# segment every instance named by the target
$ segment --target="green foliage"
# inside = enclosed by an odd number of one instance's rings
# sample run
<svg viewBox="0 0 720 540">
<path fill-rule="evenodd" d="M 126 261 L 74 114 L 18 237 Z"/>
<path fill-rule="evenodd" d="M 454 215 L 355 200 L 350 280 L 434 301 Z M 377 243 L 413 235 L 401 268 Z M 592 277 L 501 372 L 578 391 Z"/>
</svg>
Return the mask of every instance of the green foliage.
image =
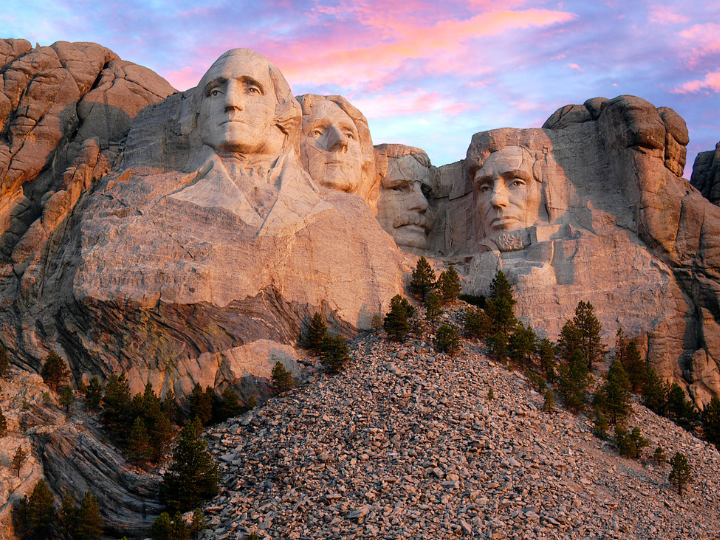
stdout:
<svg viewBox="0 0 720 540">
<path fill-rule="evenodd" d="M 75 527 L 72 536 L 72 540 L 97 540 L 102 534 L 103 521 L 100 515 L 98 502 L 91 492 L 87 491 L 79 507 L 76 512 Z"/>
<path fill-rule="evenodd" d="M 190 527 L 190 532 L 193 537 L 197 538 L 200 532 L 206 528 L 207 528 L 207 523 L 200 508 L 196 508 L 193 512 L 193 515 Z"/>
<path fill-rule="evenodd" d="M 454 302 L 460 294 L 461 288 L 460 278 L 454 266 L 450 265 L 448 270 L 441 273 L 438 279 L 436 286 L 439 292 L 443 304 L 448 304 Z"/>
<path fill-rule="evenodd" d="M 313 316 L 308 331 L 307 346 L 311 351 L 316 356 L 321 354 L 322 342 L 327 332 L 327 326 L 322 315 L 317 311 Z"/>
<path fill-rule="evenodd" d="M 1 409 L 0 410 L 0 437 L 4 437 L 7 433 L 7 421 Z"/>
<path fill-rule="evenodd" d="M 16 471 L 16 476 L 20 478 L 20 471 L 22 467 L 28 456 L 28 454 L 22 447 L 18 447 L 13 457 L 11 465 L 12 470 Z"/>
<path fill-rule="evenodd" d="M 561 330 L 557 345 L 557 354 L 564 360 L 569 362 L 572 357 L 574 352 L 578 351 L 582 352 L 582 339 L 580 333 L 580 331 L 571 320 L 566 322 Z"/>
<path fill-rule="evenodd" d="M 667 462 L 667 458 L 664 450 L 661 446 L 657 446 L 653 454 L 652 459 L 654 461 L 658 464 L 664 464 Z"/>
<path fill-rule="evenodd" d="M 464 311 L 464 332 L 467 337 L 473 339 L 484 339 L 490 334 L 492 327 L 492 322 L 484 310 L 470 306 Z"/>
<path fill-rule="evenodd" d="M 206 425 L 210 423 L 212 419 L 213 390 L 208 386 L 204 392 L 198 382 L 194 386 L 188 401 L 189 401 L 189 416 L 199 418 L 202 424 Z"/>
<path fill-rule="evenodd" d="M 74 500 L 70 493 L 66 492 L 61 504 L 58 514 L 58 518 L 57 522 L 61 531 L 68 537 L 72 538 L 73 533 L 76 527 L 77 519 L 77 509 L 75 505 Z"/>
<path fill-rule="evenodd" d="M 598 411 L 595 417 L 594 427 L 594 431 L 597 437 L 603 440 L 607 440 L 609 425 L 607 420 L 603 413 Z"/>
<path fill-rule="evenodd" d="M 543 410 L 550 413 L 555 411 L 556 403 L 555 396 L 552 390 L 548 390 L 545 394 L 544 399 Z"/>
<path fill-rule="evenodd" d="M 88 385 L 85 390 L 84 395 L 85 403 L 91 411 L 97 411 L 100 409 L 100 405 L 102 401 L 102 387 L 97 376 L 93 376 L 90 380 Z"/>
<path fill-rule="evenodd" d="M 411 292 L 419 297 L 422 301 L 426 300 L 427 293 L 434 288 L 436 279 L 435 273 L 425 257 L 420 257 L 415 269 L 412 274 L 412 278 L 410 284 L 410 288 Z"/>
<path fill-rule="evenodd" d="M 443 324 L 437 330 L 434 340 L 434 347 L 440 352 L 448 353 L 452 356 L 456 355 L 461 350 L 461 339 L 458 331 L 453 325 Z"/>
<path fill-rule="evenodd" d="M 163 512 L 154 522 L 150 529 L 150 537 L 153 540 L 190 540 L 190 531 L 187 527 L 180 513 L 176 512 L 171 520 L 169 513 Z"/>
<path fill-rule="evenodd" d="M 348 346 L 345 339 L 341 335 L 335 336 L 327 333 L 324 339 L 323 338 L 321 361 L 331 373 L 339 373 L 351 360 Z"/>
<path fill-rule="evenodd" d="M 134 422 L 129 435 L 126 448 L 129 459 L 131 462 L 141 466 L 146 465 L 150 458 L 150 437 L 144 422 L 141 417 L 137 417 Z"/>
<path fill-rule="evenodd" d="M 626 457 L 638 459 L 641 455 L 642 448 L 649 446 L 649 440 L 642 437 L 640 429 L 638 427 L 634 427 L 631 432 L 630 432 L 620 425 L 615 425 L 615 441 L 621 455 Z"/>
<path fill-rule="evenodd" d="M 527 365 L 531 363 L 531 355 L 536 351 L 535 344 L 537 337 L 530 325 L 526 326 L 521 323 L 519 323 L 508 340 L 508 353 L 511 359 L 518 363 Z"/>
<path fill-rule="evenodd" d="M 391 299 L 390 310 L 385 317 L 383 326 L 389 338 L 395 341 L 403 341 L 411 329 L 409 319 L 414 313 L 414 309 L 410 304 L 408 300 L 400 295 L 396 295 Z"/>
<path fill-rule="evenodd" d="M 198 437 L 202 429 L 199 419 L 195 418 L 185 426 L 180 434 L 177 444 L 173 451 L 172 461 L 163 477 L 161 485 L 161 497 L 172 511 L 186 511 L 199 506 L 205 500 L 213 497 L 218 493 L 219 468 L 207 448 L 207 443 Z"/>
<path fill-rule="evenodd" d="M 426 313 L 426 320 L 433 322 L 437 320 L 443 313 L 441 306 L 440 296 L 434 291 L 430 291 L 427 295 L 425 303 Z"/>
<path fill-rule="evenodd" d="M 76 401 L 75 395 L 71 386 L 65 384 L 60 390 L 60 396 L 59 400 L 61 405 L 65 407 L 67 413 L 69 414 L 71 405 Z"/>
<path fill-rule="evenodd" d="M 282 362 L 277 361 L 272 370 L 272 381 L 279 392 L 284 392 L 290 390 L 295 384 L 295 382 L 290 371 L 287 370 Z"/>
<path fill-rule="evenodd" d="M 214 403 L 215 410 L 213 412 L 213 418 L 218 422 L 222 422 L 241 413 L 242 406 L 240 404 L 239 397 L 236 391 L 230 387 L 226 387 L 222 392 L 220 400 Z"/>
<path fill-rule="evenodd" d="M 13 518 L 16 530 L 20 535 L 21 540 L 49 540 L 53 537 L 53 529 L 57 514 L 53 496 L 45 480 L 41 478 L 35 486 L 29 498 L 26 496 L 21 499 L 15 510 Z"/>
<path fill-rule="evenodd" d="M 580 338 L 580 346 L 584 356 L 588 364 L 588 369 L 592 370 L 594 362 L 598 360 L 605 354 L 606 350 L 600 339 L 601 325 L 594 313 L 594 308 L 590 302 L 580 301 L 575 311 L 575 315 L 572 322 L 579 332 Z"/>
<path fill-rule="evenodd" d="M 167 392 L 162 405 L 162 411 L 169 421 L 173 424 L 178 425 L 180 421 L 180 409 L 176 402 L 173 388 L 171 387 Z"/>
<path fill-rule="evenodd" d="M 486 305 L 486 300 L 484 296 L 480 295 L 460 294 L 458 298 L 463 301 L 471 305 L 479 308 L 484 309 Z"/>
<path fill-rule="evenodd" d="M 5 377 L 9 370 L 9 358 L 7 354 L 7 351 L 4 345 L 0 344 L 0 377 Z"/>
<path fill-rule="evenodd" d="M 101 421 L 112 436 L 122 444 L 128 431 L 131 427 L 133 421 L 130 408 L 131 397 L 127 378 L 124 371 L 119 376 L 114 374 L 109 378 L 105 387 L 105 393 L 102 400 L 102 409 L 100 415 Z"/>
<path fill-rule="evenodd" d="M 487 394 L 487 398 L 491 400 L 495 398 L 494 391 L 492 387 L 491 386 L 488 390 Z"/>
<path fill-rule="evenodd" d="M 595 407 L 608 415 L 610 423 L 614 425 L 624 420 L 629 415 L 631 399 L 629 390 L 630 388 L 630 382 L 621 362 L 616 357 L 613 361 L 607 374 L 606 382 L 597 390 L 594 399 L 594 403 Z"/>
<path fill-rule="evenodd" d="M 678 424 L 686 427 L 691 425 L 698 417 L 698 412 L 691 400 L 687 399 L 685 393 L 677 383 L 673 383 L 669 390 L 667 399 L 668 405 L 668 416 Z"/>
<path fill-rule="evenodd" d="M 246 409 L 250 410 L 254 409 L 257 405 L 257 399 L 255 395 L 251 395 L 248 399 L 246 405 Z"/>
<path fill-rule="evenodd" d="M 504 360 L 507 358 L 508 348 L 508 334 L 502 331 L 497 331 L 486 338 L 486 342 L 493 357 L 498 360 Z"/>
<path fill-rule="evenodd" d="M 486 305 L 485 312 L 492 322 L 493 333 L 501 332 L 508 336 L 514 329 L 517 324 L 517 320 L 514 315 L 513 308 L 516 302 L 513 296 L 513 289 L 503 271 L 498 271 L 491 285 L 491 293 Z"/>
<path fill-rule="evenodd" d="M 578 348 L 573 354 L 569 362 L 562 363 L 559 369 L 559 373 L 558 390 L 564 401 L 567 408 L 574 411 L 578 411 L 583 407 L 586 400 L 586 390 L 589 383 L 589 372 L 588 367 L 582 352 Z"/>
<path fill-rule="evenodd" d="M 555 362 L 556 354 L 555 347 L 549 339 L 545 338 L 540 340 L 536 347 L 540 360 L 540 365 L 547 378 L 548 381 L 553 382 L 555 379 L 556 360 Z"/>
<path fill-rule="evenodd" d="M 637 348 L 635 341 L 631 341 L 624 345 L 624 349 L 622 357 L 622 362 L 629 379 L 630 384 L 632 391 L 636 393 L 641 390 L 647 374 L 647 367 L 641 356 L 640 352 Z"/>
<path fill-rule="evenodd" d="M 704 435 L 707 441 L 720 448 L 720 400 L 717 396 L 713 396 L 709 404 L 704 409 L 702 413 L 702 419 Z M 0 434 L 2 424 L 0 420 Z"/>
<path fill-rule="evenodd" d="M 51 350 L 46 357 L 45 362 L 40 373 L 44 381 L 51 389 L 56 390 L 70 379 L 70 372 L 63 361 L 56 352 Z"/>
<path fill-rule="evenodd" d="M 53 404 L 53 401 L 51 396 L 49 392 L 42 392 L 41 397 L 42 401 L 44 405 L 49 406 Z"/>
<path fill-rule="evenodd" d="M 260 540 L 258 534 L 255 532 L 251 532 L 250 534 L 246 536 L 245 540 Z"/>
<path fill-rule="evenodd" d="M 647 371 L 644 383 L 642 387 L 643 401 L 644 405 L 658 414 L 663 416 L 667 414 L 667 399 L 668 387 L 658 376 L 654 369 L 650 368 Z"/>
<path fill-rule="evenodd" d="M 525 375 L 528 381 L 533 388 L 537 391 L 542 393 L 546 387 L 546 381 L 542 376 L 531 369 L 525 369 Z"/>
<path fill-rule="evenodd" d="M 379 314 L 374 314 L 371 320 L 371 321 L 370 325 L 374 332 L 378 333 L 383 327 L 383 317 Z"/>
<path fill-rule="evenodd" d="M 677 452 L 673 458 L 670 461 L 672 468 L 669 475 L 669 481 L 672 485 L 676 485 L 678 488 L 678 494 L 682 497 L 682 491 L 684 486 L 693 482 L 692 471 L 687 459 L 682 453 Z"/>
</svg>

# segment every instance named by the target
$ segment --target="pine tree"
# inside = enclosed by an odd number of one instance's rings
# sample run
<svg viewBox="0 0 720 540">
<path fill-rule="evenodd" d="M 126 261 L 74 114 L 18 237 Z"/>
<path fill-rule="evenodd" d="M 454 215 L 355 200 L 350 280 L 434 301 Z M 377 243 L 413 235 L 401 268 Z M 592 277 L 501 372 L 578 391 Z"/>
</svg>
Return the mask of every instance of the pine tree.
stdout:
<svg viewBox="0 0 720 540">
<path fill-rule="evenodd" d="M 443 310 L 441 308 L 441 303 L 440 298 L 435 291 L 430 291 L 427 296 L 425 303 L 426 313 L 426 319 L 430 322 L 434 322 L 443 314 Z"/>
<path fill-rule="evenodd" d="M 171 422 L 164 413 L 160 413 L 150 434 L 150 448 L 149 457 L 151 462 L 158 463 L 163 460 L 165 455 L 168 450 L 173 437 L 173 430 Z"/>
<path fill-rule="evenodd" d="M 73 540 L 98 540 L 102 534 L 103 521 L 100 515 L 98 502 L 91 492 L 87 491 L 76 513 L 76 525 Z"/>
<path fill-rule="evenodd" d="M 16 529 L 21 535 L 21 540 L 50 540 L 53 536 L 53 530 L 57 514 L 53 495 L 44 479 L 40 479 L 34 488 L 29 498 L 26 496 L 22 498 L 15 512 L 14 518 Z"/>
<path fill-rule="evenodd" d="M 440 293 L 440 297 L 443 304 L 449 304 L 454 302 L 460 294 L 461 288 L 460 278 L 454 266 L 450 265 L 447 271 L 442 272 L 437 282 L 437 288 Z"/>
<path fill-rule="evenodd" d="M 0 438 L 5 436 L 7 433 L 7 421 L 1 409 L 0 410 Z"/>
<path fill-rule="evenodd" d="M 207 527 L 207 523 L 200 508 L 196 508 L 193 512 L 193 515 L 190 528 L 190 533 L 193 538 L 197 539 L 201 531 Z"/>
<path fill-rule="evenodd" d="M 548 381 L 552 383 L 555 379 L 555 373 L 556 361 L 555 363 L 556 353 L 555 348 L 552 342 L 548 338 L 543 338 L 536 347 L 540 358 L 540 364 L 541 368 L 545 374 Z"/>
<path fill-rule="evenodd" d="M 436 278 L 435 273 L 425 257 L 420 257 L 416 266 L 416 268 L 413 272 L 410 284 L 410 290 L 424 302 L 429 291 L 434 288 Z"/>
<path fill-rule="evenodd" d="M 623 365 L 628 376 L 632 391 L 636 393 L 641 390 L 647 374 L 647 366 L 643 360 L 635 342 L 636 341 L 631 341 L 625 345 L 625 352 L 624 356 L 625 360 Z"/>
<path fill-rule="evenodd" d="M 85 392 L 85 404 L 93 411 L 97 411 L 100 409 L 100 405 L 102 401 L 102 387 L 97 376 L 93 376 L 90 380 Z"/>
<path fill-rule="evenodd" d="M 697 412 L 694 405 L 691 401 L 686 399 L 685 393 L 678 383 L 673 383 L 669 389 L 667 401 L 668 403 L 668 416 L 681 426 L 689 426 L 697 417 Z"/>
<path fill-rule="evenodd" d="M 58 522 L 60 530 L 69 538 L 74 538 L 74 534 L 76 529 L 77 519 L 77 509 L 75 505 L 74 500 L 70 493 L 66 492 L 61 504 L 58 514 Z"/>
<path fill-rule="evenodd" d="M 151 452 L 150 445 L 150 437 L 144 422 L 141 417 L 137 417 L 134 422 L 127 440 L 127 452 L 130 461 L 137 465 L 143 466 L 149 461 Z"/>
<path fill-rule="evenodd" d="M 676 485 L 678 488 L 678 494 L 682 497 L 682 491 L 684 486 L 693 482 L 692 471 L 687 459 L 682 453 L 677 452 L 673 458 L 670 461 L 672 468 L 669 475 L 669 481 L 672 485 Z"/>
<path fill-rule="evenodd" d="M 5 377 L 9 370 L 9 360 L 6 348 L 0 343 L 0 378 Z"/>
<path fill-rule="evenodd" d="M 67 368 L 64 361 L 59 356 L 56 352 L 51 350 L 46 357 L 45 362 L 40 373 L 44 381 L 51 389 L 56 390 L 70 379 L 70 372 Z"/>
<path fill-rule="evenodd" d="M 548 390 L 545 395 L 544 398 L 543 411 L 548 412 L 554 412 L 556 405 L 555 395 L 552 390 Z"/>
<path fill-rule="evenodd" d="M 581 349 L 588 364 L 588 369 L 592 370 L 594 362 L 598 360 L 605 352 L 605 348 L 600 339 L 601 325 L 594 313 L 594 308 L 590 302 L 580 301 L 575 311 L 575 315 L 573 319 L 573 325 L 580 331 Z"/>
<path fill-rule="evenodd" d="M 602 440 L 607 440 L 609 425 L 607 419 L 601 411 L 597 411 L 595 416 L 594 429 L 595 434 Z"/>
<path fill-rule="evenodd" d="M 483 309 L 470 306 L 464 311 L 464 333 L 467 338 L 474 339 L 484 339 L 490 334 L 492 327 L 492 322 Z"/>
<path fill-rule="evenodd" d="M 529 325 L 525 326 L 521 323 L 519 323 L 510 337 L 508 341 L 508 350 L 510 358 L 516 362 L 523 364 L 530 364 L 531 356 L 535 351 L 535 344 L 537 337 L 535 333 Z"/>
<path fill-rule="evenodd" d="M 173 424 L 178 425 L 180 418 L 180 411 L 175 399 L 174 389 L 170 387 L 167 392 L 165 397 L 162 403 L 162 408 L 163 412 L 169 421 Z"/>
<path fill-rule="evenodd" d="M 327 326 L 321 314 L 316 312 L 312 318 L 310 326 L 308 330 L 307 346 L 312 351 L 315 356 L 320 355 L 322 346 L 322 341 L 327 332 Z"/>
<path fill-rule="evenodd" d="M 580 331 L 571 320 L 566 322 L 562 328 L 557 344 L 557 354 L 563 359 L 569 362 L 575 352 L 579 350 L 582 354 L 582 339 L 580 333 Z"/>
<path fill-rule="evenodd" d="M 190 411 L 189 415 L 191 418 L 197 416 L 203 425 L 207 425 L 212 419 L 212 398 L 213 394 L 212 390 L 208 386 L 204 392 L 199 383 L 196 383 L 189 397 L 189 407 Z"/>
<path fill-rule="evenodd" d="M 629 393 L 630 385 L 629 379 L 625 371 L 621 362 L 616 357 L 611 365 L 605 382 L 595 395 L 594 401 L 595 407 L 608 414 L 610 423 L 614 425 L 622 421 L 629 415 L 631 398 Z"/>
<path fill-rule="evenodd" d="M 493 333 L 502 332 L 508 337 L 517 325 L 517 320 L 514 315 L 513 308 L 516 302 L 513 296 L 513 289 L 503 271 L 498 271 L 491 285 L 491 293 L 486 305 L 485 312 L 492 322 L 493 328 Z"/>
<path fill-rule="evenodd" d="M 446 324 L 442 324 L 438 329 L 435 336 L 434 341 L 435 348 L 440 352 L 445 352 L 452 356 L 456 355 L 461 350 L 461 341 L 460 336 L 457 330 L 454 326 Z"/>
<path fill-rule="evenodd" d="M 588 375 L 589 375 L 587 364 L 581 350 L 576 350 L 573 354 L 569 362 L 561 364 L 559 371 L 558 389 L 565 402 L 568 409 L 576 411 L 583 407 L 586 399 L 586 390 L 589 383 Z"/>
<path fill-rule="evenodd" d="M 187 527 L 181 514 L 176 512 L 172 519 L 170 517 L 168 513 L 162 513 L 154 522 L 150 530 L 150 535 L 153 540 L 189 540 L 191 532 Z"/>
<path fill-rule="evenodd" d="M 291 389 L 295 384 L 291 372 L 287 370 L 282 362 L 277 361 L 272 370 L 272 381 L 279 392 L 285 392 Z"/>
<path fill-rule="evenodd" d="M 339 373 L 351 360 L 348 347 L 344 338 L 340 335 L 336 336 L 327 333 L 323 340 L 321 362 L 326 366 L 330 373 Z"/>
<path fill-rule="evenodd" d="M 20 478 L 20 472 L 23 465 L 27 458 L 28 454 L 22 447 L 18 447 L 15 453 L 12 462 L 12 466 L 11 464 L 12 469 L 16 471 L 16 476 Z"/>
<path fill-rule="evenodd" d="M 224 421 L 239 414 L 242 407 L 241 408 L 239 397 L 236 391 L 232 388 L 228 386 L 222 392 L 217 411 L 213 413 L 218 423 Z"/>
<path fill-rule="evenodd" d="M 59 397 L 60 404 L 64 406 L 68 415 L 70 412 L 70 408 L 76 399 L 75 395 L 71 386 L 66 385 L 61 388 L 60 393 L 60 399 Z"/>
<path fill-rule="evenodd" d="M 119 376 L 114 374 L 109 378 L 105 387 L 105 393 L 102 400 L 102 410 L 100 416 L 103 424 L 113 436 L 122 444 L 124 441 L 127 433 L 130 429 L 134 420 L 131 413 L 131 398 L 128 381 L 124 371 Z"/>
<path fill-rule="evenodd" d="M 667 462 L 667 458 L 664 450 L 661 446 L 657 446 L 653 454 L 652 459 L 658 464 L 664 464 Z"/>
<path fill-rule="evenodd" d="M 411 329 L 409 319 L 415 311 L 407 300 L 398 294 L 391 299 L 390 310 L 384 319 L 384 328 L 389 338 L 395 341 L 403 341 Z"/>
<path fill-rule="evenodd" d="M 498 330 L 486 338 L 486 342 L 489 348 L 491 355 L 497 360 L 503 361 L 506 360 L 508 351 L 508 335 L 503 331 Z"/>
<path fill-rule="evenodd" d="M 667 387 L 659 377 L 653 368 L 649 368 L 646 374 L 645 380 L 642 388 L 643 400 L 643 404 L 657 414 L 664 416 L 667 414 Z"/>
<path fill-rule="evenodd" d="M 161 496 L 171 510 L 176 511 L 186 511 L 199 506 L 205 500 L 213 497 L 218 493 L 219 473 L 219 468 L 207 448 L 207 443 L 198 437 L 202 428 L 199 420 L 195 418 L 185 426 L 180 434 L 178 442 L 173 452 L 173 458 L 163 478 L 161 486 Z"/>
<path fill-rule="evenodd" d="M 619 425 L 616 425 L 615 430 L 615 440 L 621 455 L 636 459 L 640 457 L 642 448 L 649 446 L 649 440 L 642 437 L 640 429 L 638 427 L 634 427 L 630 433 L 623 427 Z"/>
<path fill-rule="evenodd" d="M 702 415 L 702 419 L 704 435 L 707 441 L 720 448 L 720 400 L 717 396 L 713 396 L 710 402 L 703 410 Z M 0 433 L 2 424 L 0 420 Z"/>
</svg>

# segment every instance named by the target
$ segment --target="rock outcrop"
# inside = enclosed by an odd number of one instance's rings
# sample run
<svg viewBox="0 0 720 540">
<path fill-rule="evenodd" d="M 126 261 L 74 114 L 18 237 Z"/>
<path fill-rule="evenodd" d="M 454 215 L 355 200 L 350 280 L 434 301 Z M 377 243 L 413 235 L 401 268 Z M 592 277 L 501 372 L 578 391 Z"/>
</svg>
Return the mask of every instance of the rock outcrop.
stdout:
<svg viewBox="0 0 720 540">
<path fill-rule="evenodd" d="M 698 153 L 695 160 L 690 183 L 701 192 L 704 197 L 717 206 L 720 202 L 720 141 L 714 151 L 706 151 Z"/>
</svg>

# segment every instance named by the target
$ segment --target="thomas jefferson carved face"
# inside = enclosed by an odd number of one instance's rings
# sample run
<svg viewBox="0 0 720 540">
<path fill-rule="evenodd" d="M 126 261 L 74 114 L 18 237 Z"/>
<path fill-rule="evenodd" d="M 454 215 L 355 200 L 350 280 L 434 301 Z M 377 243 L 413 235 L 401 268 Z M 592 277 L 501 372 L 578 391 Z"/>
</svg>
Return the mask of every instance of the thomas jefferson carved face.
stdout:
<svg viewBox="0 0 720 540">
<path fill-rule="evenodd" d="M 276 108 L 278 103 L 268 63 L 260 55 L 244 53 L 240 50 L 223 55 L 208 71 L 200 82 L 200 89 L 203 93 L 198 122 L 202 142 L 221 153 L 254 154 L 275 154 L 281 151 L 286 137 L 276 123 Z"/>
<path fill-rule="evenodd" d="M 311 113 L 303 117 L 301 144 L 301 158 L 304 166 L 314 180 L 327 188 L 353 193 L 357 191 L 361 181 L 362 165 L 362 151 L 357 127 L 351 117 L 332 101 L 323 99 L 314 103 Z"/>
<path fill-rule="evenodd" d="M 474 176 L 474 185 L 477 197 L 477 205 L 481 227 L 485 237 L 492 238 L 506 232 L 522 229 L 531 226 L 537 221 L 541 197 L 540 183 L 534 179 L 530 157 L 521 147 L 511 146 L 491 154 Z"/>
<path fill-rule="evenodd" d="M 427 249 L 427 235 L 432 224 L 432 218 L 428 210 L 428 203 L 425 193 L 429 192 L 431 184 L 429 167 L 423 166 L 411 153 L 394 158 L 389 158 L 387 175 L 382 179 L 380 187 L 380 195 L 378 201 L 378 213 L 377 218 L 383 229 L 391 235 L 398 246 L 423 250 Z"/>
</svg>

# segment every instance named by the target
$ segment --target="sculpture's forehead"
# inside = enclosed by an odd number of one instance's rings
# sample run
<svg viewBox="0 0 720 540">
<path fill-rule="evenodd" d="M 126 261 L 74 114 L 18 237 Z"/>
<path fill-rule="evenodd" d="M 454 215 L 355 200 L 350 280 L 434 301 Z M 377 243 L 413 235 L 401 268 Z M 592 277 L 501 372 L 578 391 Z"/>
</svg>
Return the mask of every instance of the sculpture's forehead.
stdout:
<svg viewBox="0 0 720 540">
<path fill-rule="evenodd" d="M 201 83 L 203 86 L 212 81 L 218 79 L 237 79 L 245 77 L 249 77 L 259 82 L 265 87 L 266 91 L 272 90 L 272 81 L 270 75 L 270 67 L 262 58 L 244 55 L 230 55 L 216 61 L 203 77 Z"/>
<path fill-rule="evenodd" d="M 416 158 L 411 155 L 403 155 L 396 158 L 389 158 L 387 177 L 388 179 L 405 180 L 412 180 L 419 181 L 426 185 L 431 185 L 430 168 L 423 166 Z"/>
<path fill-rule="evenodd" d="M 531 165 L 528 161 L 524 159 L 524 153 L 522 148 L 515 146 L 506 147 L 496 152 L 492 153 L 488 159 L 484 163 L 482 168 L 477 172 L 476 177 L 486 176 L 492 174 L 499 174 L 510 171 L 531 171 Z"/>
<path fill-rule="evenodd" d="M 355 127 L 354 120 L 335 103 L 329 100 L 319 100 L 313 105 L 311 114 L 304 118 L 304 123 L 310 123 L 319 120 L 324 120 L 329 123 L 340 124 L 348 124 L 353 127 Z"/>
</svg>

